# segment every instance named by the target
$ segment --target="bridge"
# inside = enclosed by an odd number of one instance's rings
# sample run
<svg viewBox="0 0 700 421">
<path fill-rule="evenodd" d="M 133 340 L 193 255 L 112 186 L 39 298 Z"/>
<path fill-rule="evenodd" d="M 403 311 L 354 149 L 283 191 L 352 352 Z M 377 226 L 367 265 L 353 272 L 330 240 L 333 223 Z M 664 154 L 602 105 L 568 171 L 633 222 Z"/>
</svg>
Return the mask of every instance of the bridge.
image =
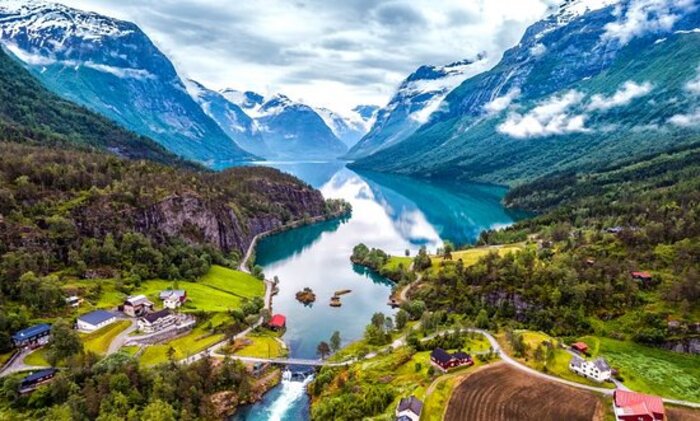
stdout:
<svg viewBox="0 0 700 421">
<path fill-rule="evenodd" d="M 330 362 L 325 360 L 315 359 L 278 358 L 267 358 L 249 357 L 230 355 L 228 358 L 246 362 L 250 362 L 254 363 L 257 362 L 284 365 L 292 365 L 313 367 L 328 366 L 346 366 L 352 364 L 355 360 L 351 360 L 340 362 Z"/>
</svg>

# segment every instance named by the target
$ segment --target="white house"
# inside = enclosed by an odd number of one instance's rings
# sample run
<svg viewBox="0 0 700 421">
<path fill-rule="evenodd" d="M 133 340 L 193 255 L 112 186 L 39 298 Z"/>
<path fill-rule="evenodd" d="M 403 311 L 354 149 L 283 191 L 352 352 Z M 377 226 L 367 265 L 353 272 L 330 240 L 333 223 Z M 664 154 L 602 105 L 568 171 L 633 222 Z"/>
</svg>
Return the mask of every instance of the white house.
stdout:
<svg viewBox="0 0 700 421">
<path fill-rule="evenodd" d="M 97 310 L 90 313 L 85 314 L 78 317 L 76 325 L 78 330 L 86 332 L 91 332 L 97 330 L 114 322 L 117 320 L 116 316 L 109 312 L 102 310 Z"/>
<path fill-rule="evenodd" d="M 400 400 L 399 404 L 396 409 L 395 413 L 396 417 L 396 421 L 419 421 L 423 406 L 423 402 L 418 399 L 414 396 L 409 396 Z"/>
<path fill-rule="evenodd" d="M 602 357 L 592 361 L 585 360 L 575 355 L 570 361 L 569 366 L 570 370 L 581 376 L 591 379 L 598 382 L 603 382 L 609 380 L 612 375 L 612 369 Z"/>
<path fill-rule="evenodd" d="M 172 309 L 175 309 L 181 306 L 187 299 L 187 294 L 185 290 L 165 290 L 160 293 L 159 297 L 163 302 L 164 307 Z"/>
<path fill-rule="evenodd" d="M 173 325 L 178 321 L 178 317 L 168 309 L 163 309 L 163 310 L 145 315 L 138 320 L 139 330 L 148 333 L 158 332 L 167 328 Z"/>
</svg>

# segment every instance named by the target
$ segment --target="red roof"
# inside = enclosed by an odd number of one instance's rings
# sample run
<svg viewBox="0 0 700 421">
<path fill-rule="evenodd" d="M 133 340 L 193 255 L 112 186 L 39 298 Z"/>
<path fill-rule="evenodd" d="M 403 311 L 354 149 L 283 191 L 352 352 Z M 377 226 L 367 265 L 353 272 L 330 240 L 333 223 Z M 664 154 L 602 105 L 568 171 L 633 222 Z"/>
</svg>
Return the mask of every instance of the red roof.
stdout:
<svg viewBox="0 0 700 421">
<path fill-rule="evenodd" d="M 286 317 L 280 314 L 274 314 L 270 320 L 269 325 L 272 327 L 276 327 L 280 328 L 285 327 L 286 323 Z"/>
<path fill-rule="evenodd" d="M 577 342 L 572 345 L 572 348 L 576 349 L 582 352 L 586 352 L 588 350 L 588 346 L 586 343 L 582 342 Z"/>
<path fill-rule="evenodd" d="M 617 389 L 614 393 L 614 402 L 616 407 L 620 408 L 625 415 L 635 416 L 640 415 L 650 415 L 656 419 L 663 419 L 665 413 L 663 401 L 660 397 L 631 392 Z"/>
<path fill-rule="evenodd" d="M 652 276 L 649 272 L 643 271 L 633 271 L 632 273 L 631 271 L 631 276 L 635 278 L 647 279 L 651 279 L 653 277 Z"/>
</svg>

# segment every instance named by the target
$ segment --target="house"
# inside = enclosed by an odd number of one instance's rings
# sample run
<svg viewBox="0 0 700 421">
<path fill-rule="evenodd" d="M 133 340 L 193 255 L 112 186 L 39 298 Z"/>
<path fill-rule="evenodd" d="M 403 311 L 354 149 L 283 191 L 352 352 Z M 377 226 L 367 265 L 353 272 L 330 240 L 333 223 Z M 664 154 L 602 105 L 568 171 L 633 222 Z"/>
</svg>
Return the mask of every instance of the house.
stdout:
<svg viewBox="0 0 700 421">
<path fill-rule="evenodd" d="M 109 312 L 102 310 L 97 310 L 78 317 L 76 324 L 78 330 L 85 332 L 91 332 L 115 322 L 117 319 L 115 315 Z"/>
<path fill-rule="evenodd" d="M 414 396 L 409 396 L 401 399 L 396 409 L 395 413 L 396 417 L 396 421 L 418 421 L 420 418 L 423 406 L 423 402 L 418 399 Z"/>
<path fill-rule="evenodd" d="M 600 382 L 608 381 L 612 376 L 612 370 L 608 363 L 602 358 L 598 358 L 593 361 L 587 361 L 577 356 L 573 356 L 569 364 L 569 369 L 578 375 Z"/>
<path fill-rule="evenodd" d="M 453 354 L 451 354 L 440 348 L 436 348 L 431 353 L 430 357 L 433 364 L 443 371 L 447 371 L 448 369 L 465 365 L 470 366 L 474 364 L 470 355 L 460 351 Z"/>
<path fill-rule="evenodd" d="M 152 312 L 154 308 L 154 304 L 150 301 L 143 295 L 139 295 L 133 296 L 127 298 L 124 303 L 122 307 L 122 311 L 126 314 L 132 317 L 140 317 Z"/>
<path fill-rule="evenodd" d="M 649 284 L 653 281 L 653 277 L 649 272 L 643 271 L 634 271 L 630 272 L 630 274 L 633 279 L 641 282 L 645 284 Z"/>
<path fill-rule="evenodd" d="M 614 391 L 613 400 L 613 408 L 615 415 L 617 421 L 663 421 L 665 418 L 665 411 L 662 398 L 618 389 Z"/>
<path fill-rule="evenodd" d="M 30 347 L 35 348 L 46 344 L 50 340 L 51 334 L 51 326 L 47 324 L 38 324 L 16 332 L 12 337 L 13 344 L 17 347 Z"/>
<path fill-rule="evenodd" d="M 76 296 L 70 296 L 65 299 L 66 304 L 73 308 L 76 308 L 80 306 L 80 305 L 83 301 L 80 297 Z"/>
<path fill-rule="evenodd" d="M 28 393 L 34 390 L 41 385 L 49 382 L 53 379 L 57 372 L 56 368 L 49 368 L 47 369 L 39 370 L 27 376 L 21 381 L 19 389 L 19 393 Z"/>
<path fill-rule="evenodd" d="M 273 315 L 268 323 L 269 328 L 276 330 L 284 329 L 286 326 L 286 318 L 284 315 L 278 314 L 274 314 L 276 315 Z"/>
<path fill-rule="evenodd" d="M 187 294 L 185 290 L 165 290 L 160 293 L 159 297 L 163 302 L 164 307 L 172 309 L 175 309 L 181 306 L 187 299 Z"/>
<path fill-rule="evenodd" d="M 586 343 L 582 342 L 577 342 L 573 344 L 572 343 L 571 348 L 572 350 L 577 352 L 581 354 L 587 354 L 588 352 L 588 346 Z"/>
<path fill-rule="evenodd" d="M 610 227 L 606 229 L 606 232 L 613 234 L 618 234 L 623 231 L 623 227 L 619 226 L 613 226 L 615 227 Z"/>
<path fill-rule="evenodd" d="M 178 320 L 177 316 L 170 311 L 170 309 L 164 309 L 157 312 L 147 314 L 138 320 L 139 330 L 147 333 L 151 333 L 161 331 L 175 324 Z"/>
</svg>

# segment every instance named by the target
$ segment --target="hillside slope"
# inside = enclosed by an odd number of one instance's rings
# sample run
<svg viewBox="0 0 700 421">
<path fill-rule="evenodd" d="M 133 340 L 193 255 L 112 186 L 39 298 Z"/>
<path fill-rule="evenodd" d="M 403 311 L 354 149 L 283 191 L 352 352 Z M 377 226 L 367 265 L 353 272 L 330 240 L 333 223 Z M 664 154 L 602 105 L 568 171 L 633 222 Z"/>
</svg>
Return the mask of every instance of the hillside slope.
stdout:
<svg viewBox="0 0 700 421">
<path fill-rule="evenodd" d="M 549 172 L 573 168 L 605 166 L 630 156 L 638 156 L 662 150 L 670 145 L 688 142 L 688 136 L 698 132 L 698 91 L 696 87 L 700 62 L 700 10 L 686 5 L 648 5 L 640 9 L 643 2 L 624 0 L 617 5 L 591 10 L 580 7 L 586 3 L 574 0 L 565 4 L 560 12 L 530 27 L 516 47 L 506 52 L 500 63 L 493 69 L 467 80 L 447 96 L 445 110 L 403 142 L 356 163 L 355 167 L 433 177 L 449 177 L 512 184 L 534 179 Z M 632 30 L 636 13 L 649 24 L 636 32 Z"/>
</svg>

